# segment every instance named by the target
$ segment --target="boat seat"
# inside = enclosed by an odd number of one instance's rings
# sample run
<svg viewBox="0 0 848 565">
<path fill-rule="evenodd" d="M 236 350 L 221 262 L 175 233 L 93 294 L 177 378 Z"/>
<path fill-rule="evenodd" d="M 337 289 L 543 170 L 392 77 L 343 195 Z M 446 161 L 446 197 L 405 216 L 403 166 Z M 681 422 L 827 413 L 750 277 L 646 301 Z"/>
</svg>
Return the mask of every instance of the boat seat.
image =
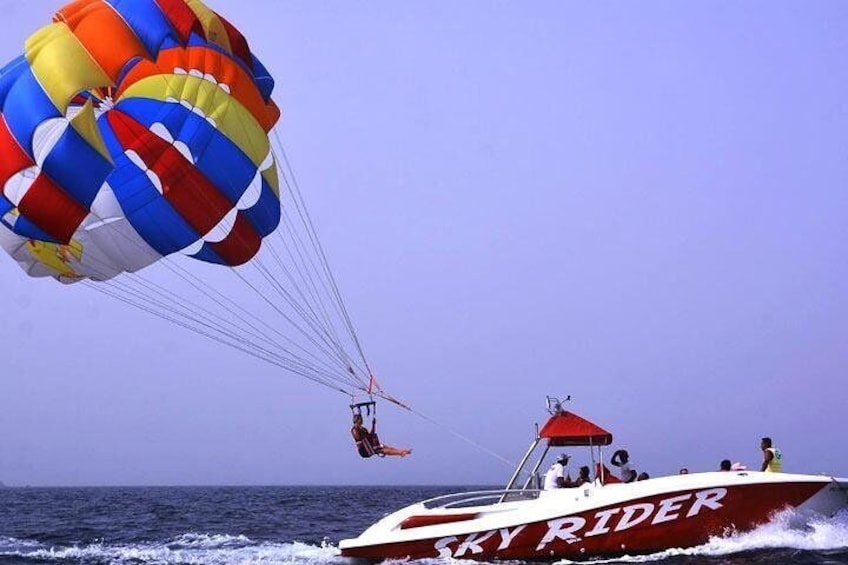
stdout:
<svg viewBox="0 0 848 565">
<path fill-rule="evenodd" d="M 606 466 L 599 462 L 595 465 L 595 478 L 602 481 L 600 482 L 603 484 L 622 483 L 621 479 L 612 473 Z M 601 480 L 602 475 L 601 472 L 601 468 L 603 468 L 603 479 Z"/>
</svg>

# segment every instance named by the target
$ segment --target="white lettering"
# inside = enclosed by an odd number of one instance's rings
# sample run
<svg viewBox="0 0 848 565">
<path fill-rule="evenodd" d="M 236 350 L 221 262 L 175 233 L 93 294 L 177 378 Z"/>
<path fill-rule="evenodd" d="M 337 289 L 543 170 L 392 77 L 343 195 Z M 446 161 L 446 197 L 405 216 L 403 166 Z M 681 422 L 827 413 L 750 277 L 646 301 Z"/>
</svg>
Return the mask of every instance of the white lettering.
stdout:
<svg viewBox="0 0 848 565">
<path fill-rule="evenodd" d="M 560 539 L 570 543 L 572 543 L 579 540 L 574 533 L 584 527 L 586 523 L 586 519 L 577 516 L 548 521 L 549 529 L 535 550 L 540 551 L 549 543 L 556 539 Z"/>
<path fill-rule="evenodd" d="M 702 509 L 718 510 L 724 506 L 720 501 L 728 494 L 727 488 L 716 488 L 693 493 L 688 493 L 661 500 L 656 505 L 648 502 L 632 504 L 624 507 L 616 507 L 598 511 L 594 515 L 594 522 L 586 533 L 580 536 L 580 532 L 587 527 L 587 519 L 580 516 L 570 516 L 547 521 L 548 529 L 535 550 L 540 552 L 557 539 L 570 544 L 577 542 L 584 538 L 606 535 L 611 531 L 620 532 L 644 523 L 653 517 L 651 526 L 680 519 L 686 502 L 691 500 L 692 504 L 686 514 L 686 518 L 698 515 Z M 434 544 L 440 558 L 460 558 L 467 555 L 478 555 L 484 553 L 483 545 L 497 534 L 501 537 L 496 552 L 507 549 L 521 532 L 525 530 L 526 525 L 519 525 L 515 527 L 474 533 L 462 537 L 450 536 L 439 539 Z M 618 520 L 613 529 L 612 524 L 617 516 Z M 455 543 L 456 550 L 451 550 Z"/>
<path fill-rule="evenodd" d="M 652 522 L 653 525 L 677 519 L 679 516 L 678 512 L 681 510 L 682 502 L 691 498 L 692 494 L 688 492 L 688 494 L 678 496 L 662 500 L 659 504 L 657 512 Z"/>
<path fill-rule="evenodd" d="M 524 529 L 527 525 L 520 525 L 515 528 L 512 532 L 507 528 L 503 528 L 499 529 L 502 540 L 498 548 L 498 550 L 502 550 L 508 548 L 514 537 Z"/>
<path fill-rule="evenodd" d="M 498 530 L 493 530 L 482 533 L 473 533 L 466 537 L 465 541 L 460 544 L 454 554 L 454 557 L 461 557 L 467 553 L 470 550 L 472 554 L 478 554 L 484 552 L 481 544 L 493 536 Z"/>
<path fill-rule="evenodd" d="M 724 506 L 719 501 L 725 497 L 727 493 L 727 489 L 723 488 L 716 488 L 695 493 L 696 500 L 693 502 L 692 506 L 686 516 L 688 518 L 698 514 L 702 507 L 706 507 L 712 510 L 716 510 Z"/>
<path fill-rule="evenodd" d="M 651 503 L 638 503 L 624 508 L 624 512 L 614 531 L 621 531 L 632 527 L 639 524 L 647 519 L 654 510 L 654 505 Z M 637 515 L 637 512 L 641 512 L 642 513 Z"/>
<path fill-rule="evenodd" d="M 440 558 L 448 559 L 452 557 L 453 553 L 449 546 L 452 543 L 458 540 L 458 538 L 454 536 L 451 536 L 439 539 L 435 544 L 434 548 L 438 551 Z"/>
<path fill-rule="evenodd" d="M 611 530 L 607 524 L 612 516 L 620 511 L 620 508 L 616 507 L 596 513 L 595 517 L 597 521 L 593 528 L 585 534 L 585 537 L 589 537 L 607 533 Z"/>
</svg>

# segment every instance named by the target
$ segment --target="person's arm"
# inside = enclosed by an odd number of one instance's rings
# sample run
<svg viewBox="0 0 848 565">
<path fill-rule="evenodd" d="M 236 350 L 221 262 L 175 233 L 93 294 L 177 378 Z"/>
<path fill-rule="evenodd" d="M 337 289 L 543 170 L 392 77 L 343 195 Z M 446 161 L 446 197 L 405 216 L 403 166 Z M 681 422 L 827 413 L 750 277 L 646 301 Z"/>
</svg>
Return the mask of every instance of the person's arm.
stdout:
<svg viewBox="0 0 848 565">
<path fill-rule="evenodd" d="M 616 450 L 618 451 L 614 452 L 611 458 L 610 463 L 615 466 L 619 467 L 621 466 L 621 462 L 619 458 L 621 453 L 621 450 Z"/>
<path fill-rule="evenodd" d="M 764 460 L 761 469 L 761 471 L 765 471 L 773 458 L 773 454 L 770 450 L 766 449 L 763 453 L 764 453 Z"/>
</svg>

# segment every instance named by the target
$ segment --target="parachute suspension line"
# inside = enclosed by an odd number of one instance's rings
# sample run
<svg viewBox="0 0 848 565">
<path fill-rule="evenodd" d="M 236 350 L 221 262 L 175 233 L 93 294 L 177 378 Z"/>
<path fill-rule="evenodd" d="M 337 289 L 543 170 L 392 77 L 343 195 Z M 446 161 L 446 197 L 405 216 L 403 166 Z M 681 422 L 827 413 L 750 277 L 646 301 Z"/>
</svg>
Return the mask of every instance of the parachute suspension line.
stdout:
<svg viewBox="0 0 848 565">
<path fill-rule="evenodd" d="M 265 277 L 268 283 L 278 291 L 289 303 L 292 308 L 299 314 L 326 346 L 332 350 L 340 364 L 340 368 L 345 372 L 350 366 L 351 362 L 337 338 L 333 339 L 326 327 L 322 327 L 317 319 L 308 319 L 302 305 L 297 303 L 286 289 L 275 279 L 266 266 L 259 261 L 256 266 L 257 270 Z"/>
<path fill-rule="evenodd" d="M 302 376 L 317 383 L 346 394 L 346 390 L 339 388 L 329 381 L 319 378 L 288 360 L 275 357 L 273 353 L 257 346 L 247 347 L 240 344 L 238 338 L 230 336 L 213 326 L 201 324 L 190 324 L 181 319 L 168 310 L 159 311 L 152 307 L 144 296 L 140 300 L 134 299 L 132 294 L 126 296 L 121 294 L 121 289 L 109 288 L 104 288 L 104 282 L 94 283 L 87 281 L 82 281 L 85 285 L 100 293 L 110 296 L 120 301 L 212 340 L 239 350 L 254 357 Z"/>
<path fill-rule="evenodd" d="M 296 265 L 303 264 L 304 268 L 301 277 L 309 283 L 313 295 L 318 299 L 318 303 L 325 315 L 327 311 L 324 302 L 320 298 L 322 294 L 315 281 L 320 282 L 323 293 L 329 298 L 339 318 L 343 320 L 343 313 L 337 297 L 328 286 L 326 274 L 329 270 L 322 265 L 322 270 L 317 267 L 313 258 L 318 255 L 319 249 L 314 242 L 319 241 L 316 234 L 310 232 L 310 224 L 304 221 L 304 215 L 299 212 L 300 222 L 312 245 L 313 253 L 309 255 L 302 236 L 295 223 L 290 217 L 288 208 L 283 208 L 284 225 L 292 241 L 292 246 L 297 253 L 299 261 L 294 261 Z M 306 209 L 302 197 L 298 198 L 293 191 L 293 186 L 288 179 L 294 175 L 282 169 L 282 178 L 297 210 Z M 291 259 L 294 260 L 294 254 L 284 238 L 280 237 Z M 328 321 L 328 325 L 335 331 L 335 326 Z M 304 271 L 309 277 L 304 276 Z M 282 229 L 278 232 L 282 235 Z M 273 249 L 273 241 L 270 245 Z M 324 275 L 320 274 L 323 269 Z"/>
<path fill-rule="evenodd" d="M 113 296 L 121 295 L 128 300 L 147 300 L 147 312 L 155 311 L 155 307 L 160 308 L 162 312 L 166 312 L 169 319 L 174 318 L 178 320 L 188 317 L 182 312 L 170 309 L 171 304 L 144 295 L 138 291 L 127 286 L 122 287 L 110 281 L 103 281 L 96 290 L 102 290 L 101 286 L 109 289 Z M 226 332 L 202 315 L 189 318 L 201 332 L 209 332 L 229 337 L 242 350 L 254 350 L 263 354 L 268 353 L 265 349 L 240 336 Z M 188 327 L 187 323 L 180 323 L 184 327 Z"/>
<path fill-rule="evenodd" d="M 206 287 L 212 292 L 228 303 L 248 316 L 251 316 L 250 312 L 229 297 L 210 285 L 206 284 L 200 279 L 186 270 L 175 264 L 168 263 L 166 266 L 181 278 L 191 278 L 198 284 L 188 283 L 206 294 L 202 287 Z M 253 316 L 257 321 L 277 335 L 288 344 L 298 349 L 304 354 L 312 358 L 313 362 L 323 365 L 328 372 L 333 372 L 330 368 L 313 353 L 272 326 L 259 317 Z M 300 356 L 272 339 L 267 334 L 263 334 L 268 342 L 269 341 L 294 358 L 300 358 Z M 224 306 L 228 311 L 242 320 L 248 325 L 255 328 L 255 326 L 241 316 Z"/>
<path fill-rule="evenodd" d="M 260 333 L 265 341 L 290 357 L 294 362 L 305 367 L 309 366 L 310 362 L 273 339 L 269 335 L 262 332 L 253 324 L 236 311 L 211 296 L 203 287 L 202 281 L 187 271 L 174 264 L 167 263 L 164 265 L 177 276 L 185 281 L 194 288 L 207 296 L 207 298 L 226 310 L 230 315 L 236 317 L 249 327 Z M 303 353 L 313 358 L 312 362 L 322 364 L 313 353 L 278 332 L 281 338 L 301 349 Z M 230 303 L 237 309 L 250 315 L 245 309 L 209 285 L 205 285 L 211 291 Z M 232 324 L 231 318 L 223 318 L 215 316 L 225 324 Z M 324 370 L 331 374 L 332 370 L 325 366 Z M 179 304 L 179 300 L 174 299 L 174 303 Z M 160 289 L 164 292 L 168 293 L 167 289 Z M 260 318 L 255 318 L 264 324 Z M 320 372 L 316 366 L 316 372 Z M 202 309 L 202 306 L 195 306 Z"/>
<path fill-rule="evenodd" d="M 234 342 L 241 344 L 240 349 L 260 350 L 264 356 L 274 358 L 301 371 L 309 368 L 309 364 L 293 355 L 291 359 L 287 359 L 272 351 L 256 344 L 246 338 L 250 333 L 246 330 L 233 325 L 231 329 L 225 329 L 228 321 L 198 305 L 194 305 L 195 308 L 208 312 L 209 316 L 198 314 L 192 309 L 170 296 L 166 289 L 159 289 L 165 292 L 158 297 L 133 288 L 128 283 L 122 287 L 119 283 L 111 281 L 103 281 L 100 285 L 111 287 L 114 293 L 124 293 L 137 301 L 142 300 L 146 301 L 148 306 L 145 310 L 149 312 L 156 306 L 171 315 L 181 316 L 183 320 L 182 327 L 187 327 L 186 318 L 198 327 L 203 327 L 218 334 L 225 336 Z M 137 276 L 143 287 L 158 286 L 154 283 L 149 283 Z M 267 339 L 271 346 L 279 345 Z M 216 325 L 216 319 L 225 323 Z M 133 282 L 131 278 L 129 282 Z"/>
<path fill-rule="evenodd" d="M 294 278 L 290 271 L 284 267 L 284 263 L 276 249 L 272 238 L 266 238 L 270 254 L 274 257 L 280 269 L 286 273 L 293 285 L 297 289 L 303 301 L 317 319 L 316 306 L 323 320 L 323 329 L 333 341 L 336 347 L 345 357 L 349 359 L 344 350 L 334 324 L 332 323 L 326 306 L 321 296 L 321 292 L 316 283 L 316 278 L 326 288 L 323 281 L 317 273 L 314 264 L 302 248 L 303 244 L 298 232 L 288 218 L 287 210 L 283 209 L 282 220 L 288 234 L 292 241 L 291 247 L 282 235 L 283 230 L 278 229 L 279 238 L 282 242 L 290 261 L 294 265 L 300 280 L 306 287 L 312 301 L 300 290 L 301 285 L 294 282 Z M 308 267 L 310 266 L 317 277 L 312 276 Z"/>
<path fill-rule="evenodd" d="M 305 298 L 302 291 L 296 283 L 289 270 L 280 263 L 280 269 L 284 272 L 297 293 L 302 297 L 300 302 L 273 276 L 262 260 L 257 258 L 254 262 L 258 272 L 263 275 L 272 288 L 278 292 L 298 315 L 327 346 L 335 350 L 344 365 L 344 357 L 337 339 L 333 339 L 326 327 L 322 326 L 321 322 L 311 305 Z"/>
<path fill-rule="evenodd" d="M 286 267 L 279 254 L 270 241 L 266 238 L 268 250 L 274 259 L 280 271 L 283 272 L 312 318 L 317 323 L 323 323 L 322 329 L 327 330 L 332 330 L 333 326 L 330 322 L 326 309 L 314 289 L 314 284 L 308 285 L 307 290 L 311 296 L 308 298 L 302 289 L 292 271 Z M 312 282 L 311 279 L 307 279 L 295 257 L 288 246 L 284 244 L 287 251 L 292 264 L 293 264 L 301 282 Z M 338 343 L 338 337 L 333 330 L 334 341 Z M 316 311 L 316 303 L 320 314 Z"/>
<path fill-rule="evenodd" d="M 285 250 L 290 263 L 295 267 L 300 283 L 295 282 L 295 277 L 290 270 L 285 268 L 284 262 L 276 248 L 274 238 L 266 238 L 263 243 L 267 245 L 270 253 L 281 270 L 286 273 L 293 285 L 300 293 L 302 299 L 312 312 L 320 311 L 324 330 L 342 356 L 347 359 L 347 371 L 354 370 L 355 365 L 345 351 L 335 325 L 331 320 L 323 296 L 329 297 L 339 318 L 342 319 L 341 310 L 333 299 L 333 295 L 312 258 L 316 255 L 313 247 L 313 254 L 308 253 L 301 232 L 290 218 L 287 207 L 282 207 L 281 228 L 277 230 L 277 235 Z M 308 290 L 309 298 L 299 289 L 303 286 Z M 287 180 L 283 172 L 283 177 L 288 188 Z M 291 242 L 286 240 L 286 234 Z"/>
<path fill-rule="evenodd" d="M 277 146 L 283 158 L 286 170 L 291 178 L 291 183 L 286 183 L 292 196 L 298 211 L 319 258 L 327 278 L 332 288 L 337 302 L 340 308 L 349 333 L 369 374 L 373 374 L 365 356 L 363 348 L 357 334 L 334 276 L 330 268 L 326 254 L 317 236 L 317 231 L 305 205 L 297 180 L 276 127 L 273 131 Z"/>
<path fill-rule="evenodd" d="M 307 332 L 299 325 L 293 321 L 289 315 L 284 312 L 281 308 L 266 296 L 250 281 L 233 268 L 233 271 L 244 283 L 255 291 L 259 296 L 263 300 L 275 311 L 286 320 L 306 339 L 326 355 L 331 358 L 335 358 L 330 351 L 326 348 L 325 344 L 321 344 L 315 337 Z"/>
<path fill-rule="evenodd" d="M 124 297 L 123 301 L 155 315 L 153 305 L 170 314 L 175 313 L 182 317 L 180 326 L 195 330 L 185 320 L 192 322 L 197 326 L 212 330 L 242 345 L 241 349 L 247 348 L 262 349 L 263 355 L 273 357 L 295 372 L 302 373 L 306 370 L 310 370 L 323 379 L 328 380 L 335 371 L 326 366 L 322 369 L 282 346 L 241 315 L 212 298 L 202 287 L 192 282 L 189 278 L 199 279 L 187 271 L 183 270 L 169 257 L 164 257 L 161 263 L 176 275 L 205 295 L 211 300 L 228 311 L 231 317 L 224 317 L 213 312 L 187 297 L 180 296 L 137 273 L 127 273 L 120 279 L 103 281 L 95 285 L 87 284 L 95 290 L 100 290 L 99 285 L 111 285 L 112 291 L 109 295 L 115 297 L 121 292 L 133 298 Z M 249 336 L 285 352 L 291 359 L 286 358 L 265 348 L 260 348 L 248 339 Z M 324 364 L 309 351 L 304 349 L 304 353 L 313 357 L 313 362 L 319 365 Z M 254 331 L 234 324 L 232 317 L 236 318 Z M 228 298 L 206 284 L 206 286 L 223 298 Z M 172 321 L 173 316 L 160 316 L 159 317 Z M 142 290 L 131 287 L 133 283 L 141 286 Z M 140 306 L 140 302 L 147 302 L 147 307 Z M 242 307 L 230 301 L 235 306 L 245 312 Z M 289 340 L 286 336 L 279 334 L 282 338 Z M 299 346 L 296 342 L 292 342 L 295 346 Z"/>
</svg>

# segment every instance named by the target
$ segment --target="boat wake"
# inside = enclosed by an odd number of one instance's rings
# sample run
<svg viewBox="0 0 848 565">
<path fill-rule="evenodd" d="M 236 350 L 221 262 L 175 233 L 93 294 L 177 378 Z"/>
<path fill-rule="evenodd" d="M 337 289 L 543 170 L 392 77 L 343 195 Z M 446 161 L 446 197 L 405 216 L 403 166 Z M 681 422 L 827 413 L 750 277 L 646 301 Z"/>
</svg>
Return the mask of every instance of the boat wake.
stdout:
<svg viewBox="0 0 848 565">
<path fill-rule="evenodd" d="M 673 561 L 681 557 L 727 557 L 766 550 L 788 550 L 825 553 L 837 551 L 848 553 L 848 510 L 844 510 L 831 518 L 802 519 L 793 511 L 784 512 L 767 524 L 749 532 L 714 538 L 704 545 L 685 549 L 671 549 L 646 556 L 625 556 L 620 558 L 607 560 L 593 560 L 593 563 L 642 563 L 667 561 Z M 561 561 L 558 563 L 570 563 L 570 561 Z"/>
<path fill-rule="evenodd" d="M 297 542 L 280 543 L 268 542 L 255 542 L 244 536 L 185 534 L 168 541 L 113 545 L 101 542 L 69 546 L 53 546 L 34 541 L 11 538 L 0 538 L 0 563 L 103 564 L 138 564 L 177 565 L 202 563 L 212 565 L 249 564 L 253 563 L 299 565 L 331 565 L 345 562 L 339 556 L 339 550 L 328 543 L 320 546 Z"/>
</svg>

